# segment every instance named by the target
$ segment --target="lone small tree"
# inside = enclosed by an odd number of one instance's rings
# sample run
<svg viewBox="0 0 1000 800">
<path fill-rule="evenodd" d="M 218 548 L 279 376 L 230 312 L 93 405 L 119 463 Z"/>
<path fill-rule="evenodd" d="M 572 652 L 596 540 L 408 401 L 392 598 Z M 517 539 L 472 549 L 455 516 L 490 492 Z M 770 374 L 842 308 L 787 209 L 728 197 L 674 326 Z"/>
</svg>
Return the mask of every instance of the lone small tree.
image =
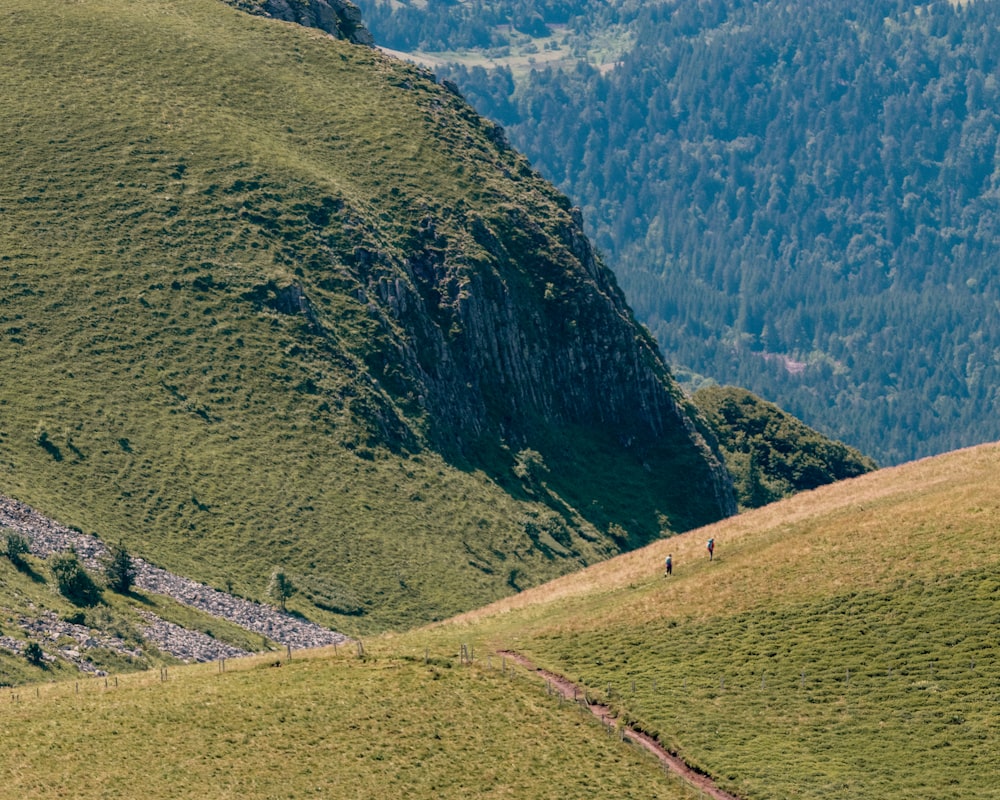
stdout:
<svg viewBox="0 0 1000 800">
<path fill-rule="evenodd" d="M 44 652 L 41 647 L 37 642 L 31 641 L 25 647 L 23 653 L 28 662 L 35 666 L 44 666 Z"/>
<path fill-rule="evenodd" d="M 104 570 L 109 588 L 120 594 L 127 594 L 135 583 L 136 571 L 132 558 L 123 544 L 119 542 L 117 546 L 113 547 L 104 561 Z"/>
<path fill-rule="evenodd" d="M 24 557 L 30 552 L 28 540 L 22 535 L 16 532 L 12 532 L 7 534 L 5 542 L 4 553 L 14 566 L 20 569 L 25 565 Z"/>
<path fill-rule="evenodd" d="M 95 606 L 101 599 L 101 592 L 81 563 L 74 549 L 70 551 L 53 556 L 50 560 L 50 568 L 56 579 L 59 590 L 61 594 L 76 605 L 81 606 Z"/>
<path fill-rule="evenodd" d="M 271 574 L 267 592 L 270 599 L 274 602 L 278 604 L 283 612 L 286 608 L 286 602 L 297 590 L 293 582 L 283 570 L 276 567 Z"/>
</svg>

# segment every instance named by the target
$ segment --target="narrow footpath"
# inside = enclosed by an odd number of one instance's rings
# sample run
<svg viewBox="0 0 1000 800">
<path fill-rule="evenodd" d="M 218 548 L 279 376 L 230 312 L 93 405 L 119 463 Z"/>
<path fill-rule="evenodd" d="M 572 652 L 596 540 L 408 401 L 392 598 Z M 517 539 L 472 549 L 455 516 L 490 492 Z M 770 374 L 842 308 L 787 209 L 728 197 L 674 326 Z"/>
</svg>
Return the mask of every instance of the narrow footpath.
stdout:
<svg viewBox="0 0 1000 800">
<path fill-rule="evenodd" d="M 654 738 L 629 726 L 622 728 L 624 737 L 644 748 L 657 757 L 665 767 L 708 797 L 718 800 L 741 800 L 737 796 L 729 793 L 718 787 L 710 777 L 691 768 L 679 757 L 668 751 Z M 612 726 L 616 723 L 616 718 L 609 707 L 596 703 L 591 703 L 586 700 L 586 691 L 562 676 L 535 666 L 529 659 L 518 653 L 511 651 L 501 651 L 501 655 L 508 657 L 523 667 L 543 677 L 564 697 L 572 701 L 583 698 L 590 712 L 605 725 Z"/>
</svg>

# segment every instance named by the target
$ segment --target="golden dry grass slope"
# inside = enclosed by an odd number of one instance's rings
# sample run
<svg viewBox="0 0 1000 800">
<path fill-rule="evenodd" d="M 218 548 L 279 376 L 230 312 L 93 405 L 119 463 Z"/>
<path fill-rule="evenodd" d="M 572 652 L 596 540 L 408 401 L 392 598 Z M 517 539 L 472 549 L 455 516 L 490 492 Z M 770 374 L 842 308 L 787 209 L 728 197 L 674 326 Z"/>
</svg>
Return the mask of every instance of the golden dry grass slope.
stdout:
<svg viewBox="0 0 1000 800">
<path fill-rule="evenodd" d="M 5 796 L 113 796 L 140 781 L 150 782 L 149 796 L 355 796 L 376 791 L 390 797 L 681 797 L 697 797 L 622 744 L 604 735 L 575 708 L 546 695 L 542 683 L 502 671 L 498 649 L 512 648 L 581 684 L 738 796 L 753 798 L 995 798 L 1000 790 L 1000 724 L 994 709 L 1000 697 L 1000 536 L 1000 499 L 996 492 L 1000 446 L 989 445 L 890 469 L 819 489 L 631 553 L 437 626 L 365 642 L 363 659 L 353 647 L 273 666 L 273 659 L 244 662 L 223 674 L 214 666 L 172 671 L 164 684 L 154 675 L 128 677 L 117 690 L 87 683 L 77 695 L 71 683 L 23 691 L 6 713 L 10 732 L 2 760 Z M 662 560 L 669 551 L 676 560 L 674 576 L 662 577 Z M 472 668 L 459 663 L 462 644 L 476 656 Z M 704 542 L 713 536 L 717 544 L 715 560 L 709 563 Z"/>
<path fill-rule="evenodd" d="M 1000 446 L 988 445 L 884 470 L 810 492 L 612 560 L 456 620 L 439 635 L 480 637 L 480 646 L 508 647 L 528 654 L 538 664 L 579 681 L 741 797 L 819 798 L 996 797 L 1000 790 L 1000 724 L 993 709 L 1000 698 L 1000 500 L 995 483 L 1000 472 Z M 674 576 L 662 577 L 662 563 L 668 552 L 674 556 Z M 716 541 L 715 560 L 709 563 L 705 541 Z"/>
</svg>

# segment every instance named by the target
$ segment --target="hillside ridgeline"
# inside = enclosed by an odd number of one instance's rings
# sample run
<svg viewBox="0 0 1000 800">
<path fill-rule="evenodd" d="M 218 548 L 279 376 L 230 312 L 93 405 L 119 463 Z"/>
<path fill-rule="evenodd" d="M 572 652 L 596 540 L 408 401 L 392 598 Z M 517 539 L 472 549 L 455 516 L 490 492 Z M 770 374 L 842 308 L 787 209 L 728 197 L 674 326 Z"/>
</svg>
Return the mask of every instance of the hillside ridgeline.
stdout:
<svg viewBox="0 0 1000 800">
<path fill-rule="evenodd" d="M 646 4 L 540 1 L 497 4 L 521 32 L 497 22 L 491 30 L 503 43 L 470 34 L 478 0 L 460 3 L 461 13 L 438 3 L 364 1 L 376 39 L 434 49 L 439 59 L 463 59 L 462 67 L 434 69 L 454 81 L 479 110 L 505 126 L 513 143 L 583 209 L 589 232 L 616 272 L 639 318 L 649 326 L 679 374 L 696 387 L 704 378 L 745 387 L 886 465 L 1000 438 L 1000 369 L 994 355 L 1000 342 L 999 285 L 993 255 L 1000 244 L 996 156 L 1000 135 L 1000 6 L 994 2 L 959 3 L 882 0 L 862 6 L 843 0 L 791 5 L 776 0 Z"/>
<path fill-rule="evenodd" d="M 677 388 L 651 337 L 635 322 L 612 276 L 597 259 L 569 202 L 535 173 L 495 127 L 419 69 L 315 30 L 253 16 L 205 0 L 108 0 L 46 8 L 18 0 L 0 12 L 10 47 L 3 48 L 0 166 L 10 178 L 0 190 L 0 267 L 7 290 L 0 302 L 0 353 L 7 377 L 0 389 L 0 488 L 62 523 L 127 545 L 134 554 L 209 585 L 259 599 L 276 564 L 301 586 L 291 608 L 351 633 L 413 624 L 454 613 L 672 533 L 710 522 L 736 510 L 731 484 L 705 423 Z"/>
<path fill-rule="evenodd" d="M 1000 504 L 994 492 L 1000 445 L 989 445 L 876 472 L 807 492 L 606 561 L 442 624 L 364 641 L 364 653 L 353 648 L 235 661 L 222 673 L 217 665 L 172 669 L 168 682 L 152 675 L 126 676 L 110 690 L 97 681 L 46 685 L 35 692 L 14 693 L 6 713 L 19 736 L 0 756 L 10 796 L 50 796 L 60 791 L 82 798 L 107 796 L 110 787 L 148 781 L 150 797 L 202 797 L 223 785 L 248 798 L 297 792 L 354 797 L 391 784 L 401 795 L 458 798 L 474 793 L 552 798 L 645 797 L 679 800 L 696 793 L 618 739 L 626 724 L 646 732 L 736 797 L 828 798 L 992 797 L 1000 764 L 997 718 L 991 701 L 1000 680 L 1000 647 L 997 643 Z M 512 650 L 581 687 L 580 698 L 609 707 L 615 719 L 604 729 L 505 654 Z M 663 577 L 663 557 L 674 554 L 674 574 Z M 704 540 L 716 541 L 715 559 L 709 562 Z"/>
</svg>

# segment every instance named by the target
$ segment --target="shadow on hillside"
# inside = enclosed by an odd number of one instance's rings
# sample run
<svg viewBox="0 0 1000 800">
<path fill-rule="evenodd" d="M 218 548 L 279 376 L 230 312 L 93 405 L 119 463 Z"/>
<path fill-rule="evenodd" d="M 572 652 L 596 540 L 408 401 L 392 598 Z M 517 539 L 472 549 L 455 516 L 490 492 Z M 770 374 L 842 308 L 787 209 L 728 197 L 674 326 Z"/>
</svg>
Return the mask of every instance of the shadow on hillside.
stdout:
<svg viewBox="0 0 1000 800">
<path fill-rule="evenodd" d="M 19 572 L 32 580 L 33 582 L 41 584 L 47 582 L 46 578 L 35 570 L 28 562 L 21 560 L 12 560 L 12 563 Z"/>
<path fill-rule="evenodd" d="M 144 605 L 152 607 L 156 605 L 156 604 L 148 595 L 138 592 L 133 589 L 129 589 L 128 591 L 121 593 L 123 597 L 133 600 Z"/>
<path fill-rule="evenodd" d="M 497 486 L 519 502 L 541 504 L 553 512 L 552 526 L 557 518 L 569 530 L 580 532 L 581 519 L 593 527 L 616 551 L 623 552 L 642 547 L 666 535 L 679 533 L 718 520 L 719 512 L 704 462 L 698 462 L 692 447 L 671 446 L 669 442 L 621 442 L 613 432 L 582 425 L 547 429 L 527 438 L 529 443 L 518 449 L 488 442 L 459 456 L 445 456 L 453 467 L 468 472 L 482 470 Z M 526 526 L 526 533 L 547 557 L 554 559 L 562 555 L 548 549 Z M 562 541 L 556 531 L 556 541 L 571 550 L 569 539 Z"/>
</svg>

